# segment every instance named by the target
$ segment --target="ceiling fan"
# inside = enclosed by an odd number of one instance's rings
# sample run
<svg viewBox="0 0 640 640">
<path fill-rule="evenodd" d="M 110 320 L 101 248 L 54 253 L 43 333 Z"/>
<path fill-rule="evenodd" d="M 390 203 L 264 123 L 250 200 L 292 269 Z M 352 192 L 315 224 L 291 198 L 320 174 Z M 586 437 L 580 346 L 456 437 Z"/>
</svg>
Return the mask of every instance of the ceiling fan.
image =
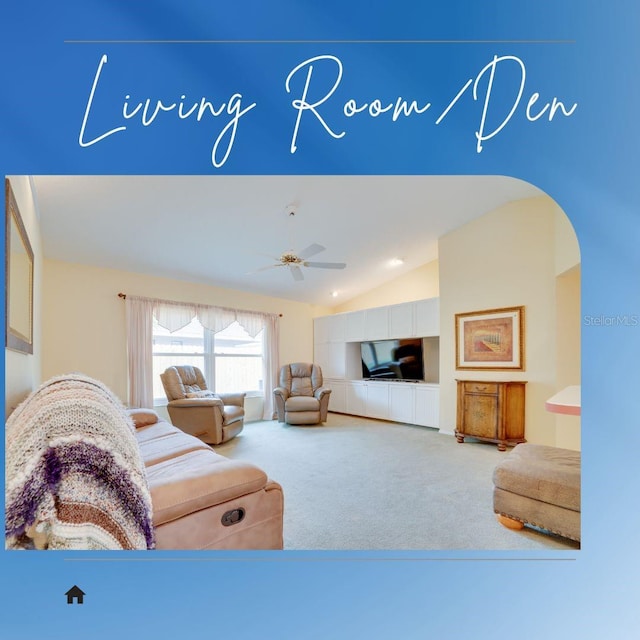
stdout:
<svg viewBox="0 0 640 640">
<path fill-rule="evenodd" d="M 297 253 L 291 250 L 287 250 L 279 258 L 274 258 L 277 262 L 258 269 L 257 268 L 256 272 L 264 271 L 269 269 L 283 266 L 288 267 L 291 274 L 294 280 L 299 281 L 304 280 L 304 276 L 301 267 L 332 269 L 344 269 L 347 263 L 309 261 L 307 259 L 325 250 L 321 244 L 314 243 Z"/>
<path fill-rule="evenodd" d="M 347 263 L 308 261 L 309 258 L 325 250 L 325 247 L 317 243 L 313 243 L 304 249 L 298 252 L 291 250 L 287 250 L 278 257 L 273 259 L 277 262 L 258 269 L 254 273 L 278 267 L 288 267 L 291 274 L 294 280 L 299 281 L 304 280 L 304 276 L 301 267 L 319 268 L 328 269 L 344 269 Z M 285 208 L 285 212 L 289 220 L 293 220 L 297 212 L 297 203 L 291 203 Z M 290 236 L 290 247 L 294 244 Z"/>
</svg>

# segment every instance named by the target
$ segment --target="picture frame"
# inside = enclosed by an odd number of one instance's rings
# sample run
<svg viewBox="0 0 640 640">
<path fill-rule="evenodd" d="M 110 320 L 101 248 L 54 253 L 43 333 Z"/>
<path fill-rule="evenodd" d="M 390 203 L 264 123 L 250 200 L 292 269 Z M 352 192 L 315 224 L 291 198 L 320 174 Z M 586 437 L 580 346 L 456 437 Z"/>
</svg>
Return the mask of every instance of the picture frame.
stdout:
<svg viewBox="0 0 640 640">
<path fill-rule="evenodd" d="M 5 182 L 5 345 L 8 349 L 27 354 L 33 354 L 33 297 L 34 255 L 23 220 L 16 201 L 10 181 L 6 177 Z"/>
<path fill-rule="evenodd" d="M 455 314 L 456 360 L 456 370 L 498 370 L 525 371 L 524 343 L 525 339 L 524 326 L 525 310 L 524 306 L 510 307 Z"/>
</svg>

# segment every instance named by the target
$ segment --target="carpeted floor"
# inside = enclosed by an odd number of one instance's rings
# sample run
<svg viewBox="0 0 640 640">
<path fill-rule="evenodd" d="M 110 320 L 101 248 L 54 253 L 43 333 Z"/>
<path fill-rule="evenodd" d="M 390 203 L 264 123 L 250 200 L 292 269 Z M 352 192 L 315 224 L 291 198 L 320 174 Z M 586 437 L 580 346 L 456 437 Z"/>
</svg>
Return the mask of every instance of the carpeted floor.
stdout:
<svg viewBox="0 0 640 640">
<path fill-rule="evenodd" d="M 492 507 L 492 473 L 495 466 L 505 455 L 492 444 L 469 441 L 459 445 L 453 437 L 427 428 L 330 413 L 327 422 L 321 426 L 291 426 L 272 421 L 248 423 L 238 437 L 214 449 L 222 455 L 254 463 L 282 485 L 284 493 L 284 549 L 330 550 L 578 550 L 577 544 L 559 537 L 527 528 L 517 533 L 497 523 Z"/>
</svg>

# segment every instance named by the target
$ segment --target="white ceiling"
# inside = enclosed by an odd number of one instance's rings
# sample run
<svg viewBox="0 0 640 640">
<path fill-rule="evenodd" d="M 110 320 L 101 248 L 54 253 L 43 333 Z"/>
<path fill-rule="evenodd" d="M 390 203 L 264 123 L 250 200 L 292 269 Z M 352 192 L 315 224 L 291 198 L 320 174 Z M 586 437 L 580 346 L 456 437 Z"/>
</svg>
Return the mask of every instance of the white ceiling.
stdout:
<svg viewBox="0 0 640 640">
<path fill-rule="evenodd" d="M 132 271 L 224 287 L 327 306 L 336 305 L 437 258 L 437 238 L 510 201 L 543 194 L 538 188 L 514 178 L 492 176 L 34 176 L 45 258 Z M 287 267 L 249 273 L 274 262 L 285 250 L 300 251 L 314 242 L 327 248 L 310 260 L 347 263 L 346 270 L 304 269 L 304 281 L 294 281 Z M 388 265 L 394 257 L 405 261 L 395 269 Z M 286 207 L 293 202 L 297 213 L 289 217 Z"/>
</svg>

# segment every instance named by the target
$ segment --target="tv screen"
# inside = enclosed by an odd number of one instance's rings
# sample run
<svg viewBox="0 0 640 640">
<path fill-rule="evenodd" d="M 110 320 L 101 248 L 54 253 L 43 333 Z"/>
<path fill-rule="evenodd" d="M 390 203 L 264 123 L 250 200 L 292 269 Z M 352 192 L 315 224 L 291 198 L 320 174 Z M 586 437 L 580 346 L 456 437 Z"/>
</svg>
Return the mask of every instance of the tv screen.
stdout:
<svg viewBox="0 0 640 640">
<path fill-rule="evenodd" d="M 366 379 L 424 381 L 423 346 L 421 339 L 397 339 L 392 340 L 367 341 L 360 344 L 362 363 L 362 376 Z"/>
</svg>

